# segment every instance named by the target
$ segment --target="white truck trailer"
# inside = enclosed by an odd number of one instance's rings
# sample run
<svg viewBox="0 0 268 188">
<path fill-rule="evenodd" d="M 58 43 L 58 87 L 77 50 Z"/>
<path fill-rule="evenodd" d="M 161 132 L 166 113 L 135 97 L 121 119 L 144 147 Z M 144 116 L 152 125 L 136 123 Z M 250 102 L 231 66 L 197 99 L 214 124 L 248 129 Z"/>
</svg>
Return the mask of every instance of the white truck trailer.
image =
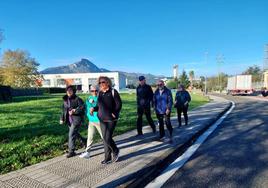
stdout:
<svg viewBox="0 0 268 188">
<path fill-rule="evenodd" d="M 252 86 L 252 75 L 237 75 L 228 78 L 227 89 L 227 93 L 233 95 L 248 95 L 253 93 L 254 91 L 254 90 Z"/>
</svg>

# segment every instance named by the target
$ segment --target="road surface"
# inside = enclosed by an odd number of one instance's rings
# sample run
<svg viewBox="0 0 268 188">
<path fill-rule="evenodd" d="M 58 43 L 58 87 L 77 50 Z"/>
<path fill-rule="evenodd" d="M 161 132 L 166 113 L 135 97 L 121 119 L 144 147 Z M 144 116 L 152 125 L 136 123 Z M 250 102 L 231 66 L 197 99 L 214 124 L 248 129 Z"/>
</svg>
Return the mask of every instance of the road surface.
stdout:
<svg viewBox="0 0 268 188">
<path fill-rule="evenodd" d="M 233 110 L 216 130 L 208 138 L 186 164 L 173 175 L 162 187 L 166 188 L 173 187 L 191 187 L 195 188 L 202 187 L 258 187 L 268 188 L 268 101 L 252 100 L 247 97 L 238 97 L 226 96 L 224 97 L 235 102 L 236 106 Z"/>
</svg>

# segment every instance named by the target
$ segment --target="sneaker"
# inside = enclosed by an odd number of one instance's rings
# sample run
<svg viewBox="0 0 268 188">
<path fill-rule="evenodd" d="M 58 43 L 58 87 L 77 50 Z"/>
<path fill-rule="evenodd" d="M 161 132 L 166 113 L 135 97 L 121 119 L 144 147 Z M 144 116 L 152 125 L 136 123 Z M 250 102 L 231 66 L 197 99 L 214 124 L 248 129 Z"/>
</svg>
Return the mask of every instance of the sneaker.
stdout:
<svg viewBox="0 0 268 188">
<path fill-rule="evenodd" d="M 70 158 L 77 155 L 76 154 L 75 152 L 69 152 L 66 156 L 66 158 Z"/>
<path fill-rule="evenodd" d="M 113 158 L 112 162 L 117 162 L 119 158 L 119 150 L 118 148 L 118 152 L 117 152 L 113 154 Z"/>
<path fill-rule="evenodd" d="M 160 136 L 159 141 L 164 142 L 165 141 L 165 137 L 161 137 Z"/>
<path fill-rule="evenodd" d="M 168 140 L 168 141 L 171 145 L 173 143 L 173 139 L 170 137 Z"/>
<path fill-rule="evenodd" d="M 81 158 L 89 159 L 90 157 L 90 153 L 89 152 L 85 152 L 80 155 L 78 156 Z"/>
<path fill-rule="evenodd" d="M 112 163 L 112 162 L 111 158 L 110 160 L 105 160 L 101 161 L 101 164 L 105 165 L 108 164 Z"/>
</svg>

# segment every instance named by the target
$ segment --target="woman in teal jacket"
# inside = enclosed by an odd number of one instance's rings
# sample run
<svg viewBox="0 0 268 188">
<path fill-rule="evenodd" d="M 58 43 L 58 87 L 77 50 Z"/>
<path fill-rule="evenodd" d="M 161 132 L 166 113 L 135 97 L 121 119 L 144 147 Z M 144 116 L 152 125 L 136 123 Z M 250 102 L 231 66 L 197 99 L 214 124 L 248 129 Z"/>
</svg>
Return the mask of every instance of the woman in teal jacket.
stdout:
<svg viewBox="0 0 268 188">
<path fill-rule="evenodd" d="M 97 112 L 93 112 L 93 114 L 90 114 L 90 109 L 96 107 L 98 101 L 98 97 L 97 95 L 98 91 L 96 86 L 91 86 L 90 89 L 91 94 L 86 101 L 86 115 L 89 121 L 88 128 L 88 133 L 87 146 L 86 151 L 79 156 L 81 158 L 86 158 L 86 159 L 90 158 L 90 150 L 93 144 L 93 139 L 95 132 L 96 129 L 103 139 L 100 124 L 100 122 L 97 115 Z"/>
</svg>

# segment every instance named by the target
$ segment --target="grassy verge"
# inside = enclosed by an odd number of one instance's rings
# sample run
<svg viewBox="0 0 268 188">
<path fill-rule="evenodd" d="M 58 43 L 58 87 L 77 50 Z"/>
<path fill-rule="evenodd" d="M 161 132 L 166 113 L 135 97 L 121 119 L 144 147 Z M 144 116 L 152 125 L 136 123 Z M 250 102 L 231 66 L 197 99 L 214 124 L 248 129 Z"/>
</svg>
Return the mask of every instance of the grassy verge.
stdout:
<svg viewBox="0 0 268 188">
<path fill-rule="evenodd" d="M 2 174 L 28 166 L 63 154 L 67 147 L 67 138 L 68 128 L 58 124 L 62 101 L 61 95 L 46 95 L 48 96 L 30 97 L 15 97 L 12 103 L 0 104 L 0 173 Z M 136 128 L 136 98 L 134 94 L 122 94 L 123 106 L 121 113 L 121 118 L 116 128 L 115 133 L 117 135 Z M 192 109 L 208 102 L 209 100 L 199 95 L 192 95 L 192 101 L 190 104 L 190 109 Z M 82 135 L 86 136 L 87 133 L 86 126 L 82 126 Z M 87 95 L 81 94 L 80 96 L 84 99 L 88 96 Z M 99 140 L 99 136 L 97 133 L 95 140 Z M 173 115 L 175 115 L 175 110 L 173 110 Z M 143 124 L 147 124 L 145 120 Z M 156 119 L 154 115 L 152 116 Z"/>
</svg>

